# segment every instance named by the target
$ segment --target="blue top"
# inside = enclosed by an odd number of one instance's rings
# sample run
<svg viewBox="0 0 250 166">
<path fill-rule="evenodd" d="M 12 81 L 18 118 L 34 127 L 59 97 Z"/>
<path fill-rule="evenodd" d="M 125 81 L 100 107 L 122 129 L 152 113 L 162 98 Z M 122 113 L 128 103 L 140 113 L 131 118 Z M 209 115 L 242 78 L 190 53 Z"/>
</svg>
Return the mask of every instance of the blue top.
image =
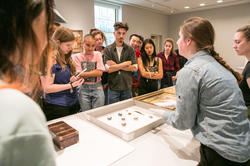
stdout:
<svg viewBox="0 0 250 166">
<path fill-rule="evenodd" d="M 164 113 L 163 117 L 167 124 L 169 124 L 178 129 L 184 130 L 190 128 L 195 138 L 203 144 L 211 148 L 225 158 L 232 161 L 239 162 L 245 162 L 250 159 L 250 124 L 247 117 L 247 109 L 245 105 L 241 91 L 234 76 L 205 51 L 198 51 L 193 57 L 188 60 L 183 69 L 179 70 L 176 88 L 176 96 L 177 106 L 176 111 L 172 112 L 168 111 Z"/>
<path fill-rule="evenodd" d="M 69 89 L 54 93 L 50 93 L 46 94 L 46 98 L 45 96 L 47 102 L 52 104 L 64 106 L 69 106 L 73 105 L 78 101 L 77 90 L 76 88 L 73 88 L 73 93 L 70 93 L 70 89 Z M 53 65 L 51 70 L 52 74 L 55 74 L 54 84 L 68 84 L 70 81 L 70 68 L 68 64 L 65 70 L 62 70 L 62 67 L 57 63 L 54 65 Z"/>
</svg>

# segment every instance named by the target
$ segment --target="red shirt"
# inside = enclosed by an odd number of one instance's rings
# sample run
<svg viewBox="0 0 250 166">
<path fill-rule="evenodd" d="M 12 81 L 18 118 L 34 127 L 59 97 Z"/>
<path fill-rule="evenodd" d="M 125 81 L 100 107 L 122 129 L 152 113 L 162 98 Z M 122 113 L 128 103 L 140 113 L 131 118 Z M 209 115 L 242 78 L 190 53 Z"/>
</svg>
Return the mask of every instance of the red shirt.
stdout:
<svg viewBox="0 0 250 166">
<path fill-rule="evenodd" d="M 135 71 L 137 72 L 133 72 L 132 77 L 133 82 L 132 87 L 138 87 L 141 75 L 140 74 L 139 70 Z M 138 65 L 138 58 L 140 57 L 141 53 L 140 51 L 136 49 L 135 51 L 137 62 Z"/>
</svg>

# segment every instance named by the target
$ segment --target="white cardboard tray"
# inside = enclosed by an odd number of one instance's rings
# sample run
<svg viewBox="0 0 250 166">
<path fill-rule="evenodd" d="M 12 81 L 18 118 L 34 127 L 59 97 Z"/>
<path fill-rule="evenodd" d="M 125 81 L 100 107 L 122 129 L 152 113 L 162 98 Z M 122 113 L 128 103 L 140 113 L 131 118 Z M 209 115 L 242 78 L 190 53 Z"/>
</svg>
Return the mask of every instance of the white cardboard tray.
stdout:
<svg viewBox="0 0 250 166">
<path fill-rule="evenodd" d="M 138 137 L 163 123 L 163 119 L 162 118 L 152 114 L 152 113 L 149 108 L 155 108 L 155 107 L 145 103 L 136 101 L 130 99 L 128 100 L 127 100 L 116 103 L 106 106 L 85 112 L 85 115 L 86 119 L 98 126 L 121 138 L 126 141 L 129 141 L 134 139 Z M 147 121 L 143 124 L 138 126 L 136 125 L 133 129 L 129 125 L 125 126 L 122 130 L 121 124 L 116 122 L 117 126 L 115 124 L 111 124 L 107 121 L 104 119 L 111 115 L 117 116 L 118 113 L 123 112 L 128 110 L 132 108 L 133 109 L 138 107 L 138 111 L 142 113 L 146 116 L 152 115 L 154 120 L 141 119 L 139 120 Z M 129 124 L 134 120 L 131 120 L 126 123 Z M 130 128 L 128 129 L 124 129 L 128 127 Z M 125 117 L 128 118 L 128 116 Z"/>
</svg>

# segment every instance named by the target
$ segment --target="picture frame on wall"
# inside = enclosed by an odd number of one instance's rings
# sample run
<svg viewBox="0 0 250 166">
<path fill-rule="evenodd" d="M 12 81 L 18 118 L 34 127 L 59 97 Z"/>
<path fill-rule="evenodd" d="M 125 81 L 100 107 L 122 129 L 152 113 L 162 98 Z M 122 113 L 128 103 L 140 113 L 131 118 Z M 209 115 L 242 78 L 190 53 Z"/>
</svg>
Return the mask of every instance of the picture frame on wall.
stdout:
<svg viewBox="0 0 250 166">
<path fill-rule="evenodd" d="M 75 37 L 75 42 L 73 48 L 73 53 L 78 53 L 83 51 L 83 31 L 81 30 L 72 30 L 73 33 Z"/>
</svg>

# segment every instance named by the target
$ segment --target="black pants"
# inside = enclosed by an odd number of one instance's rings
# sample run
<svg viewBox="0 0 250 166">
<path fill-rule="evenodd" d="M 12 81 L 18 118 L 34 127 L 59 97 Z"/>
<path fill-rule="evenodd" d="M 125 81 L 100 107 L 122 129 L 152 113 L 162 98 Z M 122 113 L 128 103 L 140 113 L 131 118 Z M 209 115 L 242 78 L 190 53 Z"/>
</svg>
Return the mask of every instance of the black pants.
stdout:
<svg viewBox="0 0 250 166">
<path fill-rule="evenodd" d="M 228 160 L 219 155 L 217 152 L 210 148 L 202 144 L 201 143 L 200 150 L 200 156 L 201 154 L 200 163 L 199 162 L 198 166 L 249 166 L 250 162 L 249 161 L 244 163 L 239 163 Z"/>
<path fill-rule="evenodd" d="M 163 74 L 163 79 L 161 81 L 161 90 L 162 88 L 166 88 L 174 85 L 173 84 L 172 76 L 175 76 L 176 74 L 176 72 L 174 71 L 168 71 Z"/>
<path fill-rule="evenodd" d="M 47 121 L 62 117 L 69 115 L 74 114 L 80 111 L 80 106 L 78 102 L 76 104 L 69 106 L 63 106 L 52 104 L 45 102 L 43 102 L 43 111 L 45 114 Z"/>
<path fill-rule="evenodd" d="M 141 95 L 156 91 L 158 90 L 158 80 L 154 79 L 151 79 L 141 78 L 139 83 L 138 90 L 139 95 Z"/>
</svg>

